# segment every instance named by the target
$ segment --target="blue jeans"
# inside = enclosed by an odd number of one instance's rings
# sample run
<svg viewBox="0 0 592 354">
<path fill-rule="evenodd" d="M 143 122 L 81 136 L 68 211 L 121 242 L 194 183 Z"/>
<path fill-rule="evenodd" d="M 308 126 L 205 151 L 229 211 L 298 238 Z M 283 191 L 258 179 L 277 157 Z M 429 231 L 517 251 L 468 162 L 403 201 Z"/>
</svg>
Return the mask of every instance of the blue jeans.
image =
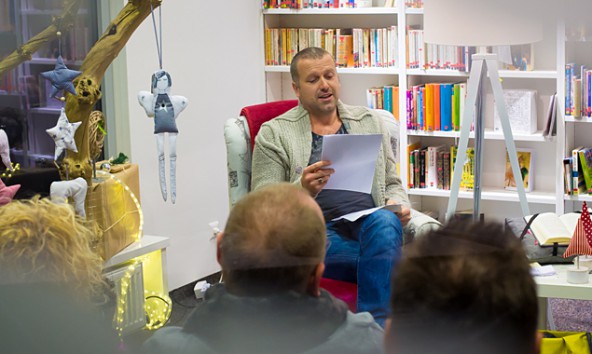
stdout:
<svg viewBox="0 0 592 354">
<path fill-rule="evenodd" d="M 402 226 L 397 216 L 390 211 L 381 209 L 354 222 L 340 221 L 327 223 L 327 230 L 328 244 L 325 261 L 326 267 L 324 277 L 339 280 L 358 283 L 357 312 L 367 311 L 372 314 L 377 323 L 383 326 L 389 310 L 391 271 L 400 257 L 403 240 L 402 233 Z"/>
</svg>

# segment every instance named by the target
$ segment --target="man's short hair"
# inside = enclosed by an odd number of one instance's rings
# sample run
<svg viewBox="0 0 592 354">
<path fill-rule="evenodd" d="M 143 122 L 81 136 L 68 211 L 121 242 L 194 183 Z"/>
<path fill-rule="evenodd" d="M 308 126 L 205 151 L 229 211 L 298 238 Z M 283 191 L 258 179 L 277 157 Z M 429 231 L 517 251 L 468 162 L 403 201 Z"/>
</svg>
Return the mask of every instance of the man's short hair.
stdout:
<svg viewBox="0 0 592 354">
<path fill-rule="evenodd" d="M 302 189 L 287 182 L 268 186 L 248 194 L 239 201 L 231 211 L 220 242 L 221 264 L 228 289 L 238 289 L 242 292 L 255 295 L 282 291 L 302 289 L 315 267 L 323 261 L 325 250 L 326 234 L 324 221 L 319 211 L 315 209 L 315 201 Z"/>
<path fill-rule="evenodd" d="M 538 305 L 535 285 L 525 253 L 518 239 L 500 224 L 495 223 L 477 224 L 455 221 L 442 228 L 420 238 L 406 248 L 402 259 L 394 271 L 391 296 L 392 320 L 386 343 L 387 352 L 401 354 L 424 353 L 532 353 L 535 345 Z"/>
<path fill-rule="evenodd" d="M 323 58 L 328 55 L 332 57 L 331 53 L 322 48 L 316 47 L 308 47 L 298 52 L 292 59 L 290 67 L 290 71 L 292 80 L 294 84 L 299 85 L 299 79 L 298 64 L 300 60 L 309 59 L 315 59 L 319 60 Z"/>
</svg>

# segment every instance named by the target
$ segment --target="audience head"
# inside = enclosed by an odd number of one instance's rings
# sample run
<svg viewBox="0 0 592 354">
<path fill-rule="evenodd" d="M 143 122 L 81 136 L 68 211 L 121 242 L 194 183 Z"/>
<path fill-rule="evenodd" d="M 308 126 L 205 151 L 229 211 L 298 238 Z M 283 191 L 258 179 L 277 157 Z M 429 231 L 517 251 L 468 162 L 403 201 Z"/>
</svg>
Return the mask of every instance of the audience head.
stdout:
<svg viewBox="0 0 592 354">
<path fill-rule="evenodd" d="M 518 239 L 501 225 L 496 223 L 474 224 L 458 221 L 453 222 L 416 240 L 405 249 L 403 258 L 394 271 L 391 296 L 392 318 L 386 337 L 386 348 L 388 353 L 398 354 L 433 353 L 443 354 L 452 353 L 513 353 L 520 354 L 538 352 L 537 319 L 537 299 L 535 285 L 525 253 Z"/>
<path fill-rule="evenodd" d="M 223 232 L 218 236 L 218 260 L 221 265 L 226 287 L 229 292 L 239 295 L 254 296 L 264 295 L 291 290 L 316 296 L 320 295 L 318 283 L 324 269 L 323 261 L 325 252 L 326 232 L 322 213 L 318 205 L 303 189 L 287 182 L 268 186 L 248 194 L 239 201 L 232 209 Z"/>
<path fill-rule="evenodd" d="M 97 234 L 78 217 L 70 205 L 53 203 L 48 199 L 36 197 L 30 200 L 16 200 L 0 208 L 0 284 L 33 283 L 55 284 L 62 287 L 66 286 L 84 299 L 100 301 L 104 300 L 105 283 L 102 276 L 102 260 L 91 248 L 91 244 L 97 242 Z"/>
</svg>

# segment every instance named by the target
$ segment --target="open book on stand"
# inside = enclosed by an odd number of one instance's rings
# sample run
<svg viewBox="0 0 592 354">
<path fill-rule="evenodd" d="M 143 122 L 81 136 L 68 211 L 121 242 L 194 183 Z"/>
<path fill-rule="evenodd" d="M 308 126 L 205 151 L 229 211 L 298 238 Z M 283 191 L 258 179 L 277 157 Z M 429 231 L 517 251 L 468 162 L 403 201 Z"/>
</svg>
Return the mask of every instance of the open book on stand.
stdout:
<svg viewBox="0 0 592 354">
<path fill-rule="evenodd" d="M 565 214 L 560 216 L 551 212 L 543 213 L 526 216 L 524 221 L 528 222 L 533 217 L 535 217 L 530 226 L 534 236 L 541 246 L 550 246 L 556 243 L 566 245 L 569 243 L 573 235 L 576 225 L 581 214 L 573 212 Z"/>
</svg>

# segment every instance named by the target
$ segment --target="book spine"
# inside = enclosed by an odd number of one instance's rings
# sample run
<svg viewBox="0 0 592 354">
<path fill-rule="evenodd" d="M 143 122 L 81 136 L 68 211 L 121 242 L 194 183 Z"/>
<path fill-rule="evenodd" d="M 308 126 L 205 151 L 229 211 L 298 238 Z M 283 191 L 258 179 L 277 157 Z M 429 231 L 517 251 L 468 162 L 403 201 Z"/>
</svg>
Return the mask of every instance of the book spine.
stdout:
<svg viewBox="0 0 592 354">
<path fill-rule="evenodd" d="M 452 105 L 454 100 L 452 88 L 452 84 L 442 84 L 440 88 L 441 88 L 440 99 L 441 97 L 440 112 L 441 125 L 440 129 L 443 131 L 452 131 Z"/>
<path fill-rule="evenodd" d="M 419 152 L 419 188 L 426 188 L 426 162 L 427 158 L 426 154 L 427 152 L 427 148 L 422 148 Z"/>
<path fill-rule="evenodd" d="M 437 156 L 437 188 L 442 190 L 443 188 L 444 190 L 444 169 L 443 171 L 444 165 L 444 152 L 442 151 L 438 151 Z"/>
<path fill-rule="evenodd" d="M 443 189 L 448 190 L 450 190 L 451 164 L 450 155 L 450 152 L 444 152 L 443 155 Z"/>
</svg>

